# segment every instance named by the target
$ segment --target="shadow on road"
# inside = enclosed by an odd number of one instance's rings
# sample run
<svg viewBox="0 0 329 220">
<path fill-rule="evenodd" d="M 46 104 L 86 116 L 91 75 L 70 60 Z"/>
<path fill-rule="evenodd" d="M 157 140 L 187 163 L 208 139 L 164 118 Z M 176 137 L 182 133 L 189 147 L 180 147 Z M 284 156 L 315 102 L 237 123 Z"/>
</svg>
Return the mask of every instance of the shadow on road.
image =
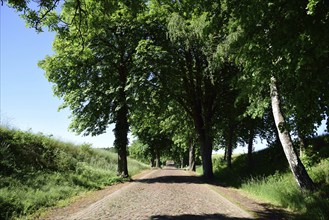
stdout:
<svg viewBox="0 0 329 220">
<path fill-rule="evenodd" d="M 162 176 L 150 178 L 140 179 L 134 180 L 132 181 L 147 184 L 161 183 L 168 184 L 208 184 L 217 187 L 224 187 L 216 181 L 207 181 L 201 176 L 179 175 L 180 176 L 170 175 L 167 176 Z M 275 219 L 292 219 L 293 217 L 291 213 L 286 212 L 286 211 L 268 204 L 257 203 L 260 208 L 251 211 L 258 216 L 252 219 L 270 219 L 268 220 Z M 247 218 L 234 218 L 219 214 L 214 214 L 212 215 L 186 215 L 172 216 L 160 215 L 152 216 L 152 220 L 160 219 L 158 220 L 167 219 L 177 220 L 190 219 L 194 220 L 208 219 L 212 220 L 217 219 L 249 219 Z M 168 169 L 173 169 L 172 167 Z"/>
<path fill-rule="evenodd" d="M 155 183 L 163 183 L 172 184 L 176 183 L 193 184 L 195 183 L 200 184 L 205 183 L 202 177 L 194 176 L 177 176 L 171 175 L 169 176 L 163 176 L 151 178 L 141 179 L 134 180 L 134 182 L 138 182 L 150 184 Z"/>
<path fill-rule="evenodd" d="M 241 218 L 229 217 L 225 215 L 220 214 L 202 215 L 193 215 L 185 214 L 183 215 L 174 216 L 164 215 L 159 215 L 153 216 L 149 219 L 154 220 L 227 220 L 247 220 L 251 218 Z"/>
</svg>

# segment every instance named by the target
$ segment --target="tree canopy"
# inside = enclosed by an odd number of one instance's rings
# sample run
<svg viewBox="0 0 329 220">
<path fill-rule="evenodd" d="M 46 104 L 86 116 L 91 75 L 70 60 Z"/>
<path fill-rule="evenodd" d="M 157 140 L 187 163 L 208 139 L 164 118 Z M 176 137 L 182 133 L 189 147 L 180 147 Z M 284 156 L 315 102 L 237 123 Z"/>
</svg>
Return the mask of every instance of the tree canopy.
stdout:
<svg viewBox="0 0 329 220">
<path fill-rule="evenodd" d="M 283 0 L 275 1 L 248 0 L 244 1 L 175 1 L 161 0 L 119 1 L 69 0 L 63 1 L 61 13 L 55 11 L 60 1 L 52 0 L 38 1 L 37 7 L 31 8 L 26 0 L 6 2 L 17 10 L 22 12 L 28 23 L 39 31 L 45 26 L 57 33 L 54 45 L 55 54 L 47 57 L 40 63 L 49 81 L 54 83 L 54 94 L 64 99 L 62 108 L 69 107 L 72 113 L 71 129 L 79 133 L 96 135 L 104 132 L 110 123 L 115 123 L 115 144 L 119 154 L 119 174 L 128 175 L 125 162 L 129 126 L 143 144 L 160 157 L 160 152 L 175 152 L 182 155 L 188 152 L 187 148 L 197 141 L 197 148 L 202 161 L 203 173 L 206 178 L 213 178 L 211 155 L 215 145 L 226 147 L 228 163 L 230 167 L 230 154 L 237 143 L 248 143 L 251 154 L 253 139 L 257 136 L 271 138 L 277 136 L 280 140 L 298 184 L 304 189 L 312 189 L 312 184 L 293 147 L 291 134 L 296 134 L 301 140 L 313 135 L 323 120 L 328 120 L 329 110 L 329 76 L 328 72 L 329 44 L 329 4 L 324 0 L 294 1 Z"/>
</svg>

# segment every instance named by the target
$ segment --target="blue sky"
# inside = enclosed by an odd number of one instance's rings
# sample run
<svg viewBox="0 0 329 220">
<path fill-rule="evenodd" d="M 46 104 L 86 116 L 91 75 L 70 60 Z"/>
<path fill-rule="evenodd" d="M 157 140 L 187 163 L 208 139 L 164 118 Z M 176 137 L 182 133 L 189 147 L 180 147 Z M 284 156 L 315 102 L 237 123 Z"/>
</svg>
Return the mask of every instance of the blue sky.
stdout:
<svg viewBox="0 0 329 220">
<path fill-rule="evenodd" d="M 0 78 L 1 82 L 0 113 L 0 120 L 2 124 L 23 130 L 31 130 L 35 133 L 41 132 L 48 135 L 52 134 L 57 138 L 78 144 L 83 143 L 91 143 L 95 147 L 108 147 L 113 145 L 114 136 L 112 131 L 114 126 L 110 127 L 105 134 L 95 137 L 88 137 L 78 136 L 67 130 L 70 123 L 69 114 L 69 110 L 62 110 L 58 113 L 58 106 L 62 103 L 59 99 L 53 96 L 51 85 L 44 76 L 44 71 L 37 66 L 38 61 L 43 59 L 47 55 L 52 55 L 52 43 L 55 35 L 54 33 L 44 32 L 39 34 L 33 29 L 26 28 L 25 23 L 14 10 L 5 6 L 0 6 L 1 26 L 1 74 Z"/>
</svg>

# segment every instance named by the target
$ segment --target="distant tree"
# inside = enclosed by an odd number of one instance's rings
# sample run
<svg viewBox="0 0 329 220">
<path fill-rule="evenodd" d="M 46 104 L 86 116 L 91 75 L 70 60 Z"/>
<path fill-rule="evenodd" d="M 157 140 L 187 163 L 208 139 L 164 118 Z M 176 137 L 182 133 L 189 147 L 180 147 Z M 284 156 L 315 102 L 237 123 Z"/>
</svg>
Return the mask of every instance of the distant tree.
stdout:
<svg viewBox="0 0 329 220">
<path fill-rule="evenodd" d="M 139 59 L 145 64 L 146 72 L 151 73 L 150 77 L 158 80 L 158 84 L 175 103 L 183 108 L 187 115 L 193 123 L 194 130 L 199 142 L 202 160 L 203 172 L 204 177 L 209 178 L 213 178 L 212 162 L 211 155 L 212 155 L 215 126 L 215 122 L 219 115 L 219 110 L 221 106 L 221 97 L 227 92 L 228 82 L 227 78 L 231 77 L 236 69 L 231 63 L 227 62 L 216 63 L 213 54 L 220 40 L 219 38 L 213 35 L 213 31 L 218 29 L 218 19 L 213 18 L 219 10 L 218 5 L 211 2 L 202 2 L 198 1 L 184 2 L 158 1 L 152 1 L 152 15 L 156 14 L 156 20 L 161 28 L 157 31 L 165 34 L 154 35 L 143 42 L 138 51 Z M 165 38 L 169 36 L 170 42 Z"/>
<path fill-rule="evenodd" d="M 130 145 L 128 149 L 129 155 L 130 157 L 140 161 L 144 163 L 148 163 L 150 161 L 149 158 L 149 146 L 142 143 L 141 142 L 141 141 L 137 139 L 138 140 L 134 140 Z"/>
<path fill-rule="evenodd" d="M 164 125 L 167 119 L 167 106 L 169 101 L 168 98 L 157 90 L 157 85 L 149 78 L 145 78 L 140 80 L 138 90 L 133 93 L 134 100 L 138 101 L 139 104 L 134 107 L 131 111 L 131 115 L 130 120 L 132 127 L 132 132 L 134 136 L 136 136 L 141 143 L 147 146 L 147 153 L 151 160 L 151 167 L 161 167 L 161 156 L 171 147 L 172 143 L 171 136 L 172 138 L 172 131 L 168 130 Z"/>
</svg>

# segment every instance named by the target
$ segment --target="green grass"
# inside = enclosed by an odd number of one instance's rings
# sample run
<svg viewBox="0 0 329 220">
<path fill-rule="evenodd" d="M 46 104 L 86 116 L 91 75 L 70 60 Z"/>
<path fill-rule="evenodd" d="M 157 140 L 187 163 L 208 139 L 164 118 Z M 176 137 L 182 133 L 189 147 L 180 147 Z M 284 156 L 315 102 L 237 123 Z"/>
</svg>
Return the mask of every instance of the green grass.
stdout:
<svg viewBox="0 0 329 220">
<path fill-rule="evenodd" d="M 44 208 L 58 205 L 77 195 L 90 190 L 94 190 L 103 188 L 114 183 L 125 181 L 127 180 L 116 176 L 117 162 L 117 155 L 107 150 L 94 149 L 87 145 L 76 146 L 72 144 L 60 142 L 42 134 L 34 134 L 0 127 L 0 215 L 0 219 L 13 219 L 21 217 L 25 218 L 39 210 Z M 131 176 L 136 174 L 142 170 L 147 168 L 147 165 L 128 158 L 128 167 Z"/>
<path fill-rule="evenodd" d="M 270 202 L 273 204 L 278 205 L 291 210 L 299 214 L 299 218 L 310 219 L 328 219 L 329 217 L 328 213 L 329 207 L 329 159 L 323 159 L 320 163 L 309 169 L 309 174 L 314 181 L 318 185 L 318 190 L 314 192 L 303 192 L 299 189 L 295 180 L 292 174 L 288 172 L 282 174 L 276 173 L 273 175 L 261 178 L 250 178 L 240 187 L 252 195 Z"/>
<path fill-rule="evenodd" d="M 213 160 L 214 171 L 217 181 L 223 185 L 241 189 L 253 196 L 268 202 L 288 209 L 296 213 L 297 219 L 329 219 L 329 152 L 329 136 L 322 136 L 309 141 L 309 145 L 302 160 L 309 174 L 317 186 L 316 192 L 302 192 L 299 188 L 288 166 L 288 164 L 282 149 L 273 147 L 254 153 L 254 167 L 249 167 L 247 163 L 247 155 L 240 155 L 233 158 L 233 164 L 231 169 L 227 168 L 225 162 L 221 157 L 214 157 Z M 202 173 L 202 168 L 198 167 L 197 172 Z"/>
</svg>

